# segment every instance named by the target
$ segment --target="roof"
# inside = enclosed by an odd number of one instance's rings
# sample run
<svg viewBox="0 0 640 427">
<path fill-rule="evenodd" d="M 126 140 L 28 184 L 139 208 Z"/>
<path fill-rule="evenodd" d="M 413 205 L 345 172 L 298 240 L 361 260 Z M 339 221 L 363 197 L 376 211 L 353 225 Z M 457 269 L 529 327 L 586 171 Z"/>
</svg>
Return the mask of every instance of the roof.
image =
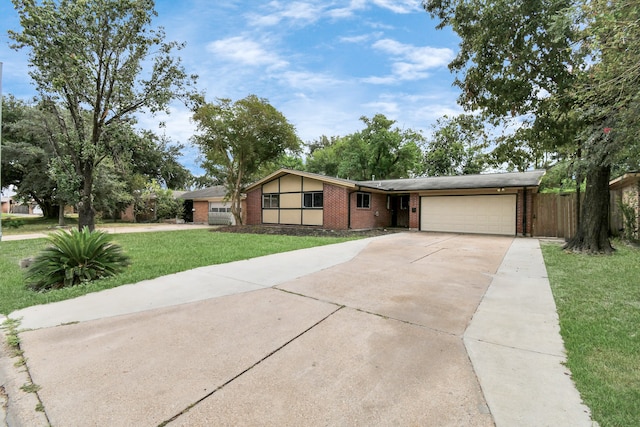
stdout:
<svg viewBox="0 0 640 427">
<path fill-rule="evenodd" d="M 199 199 L 222 198 L 227 194 L 226 186 L 218 185 L 216 186 L 208 187 L 206 188 L 188 192 L 185 192 L 178 197 L 182 199 L 192 200 Z"/>
<path fill-rule="evenodd" d="M 355 181 L 340 178 L 336 178 L 314 173 L 283 168 L 253 183 L 246 187 L 245 191 L 249 191 L 267 182 L 285 175 L 290 174 L 301 176 L 326 182 L 336 185 L 347 187 L 355 187 L 359 184 Z"/>
<path fill-rule="evenodd" d="M 409 191 L 442 190 L 483 188 L 533 187 L 538 186 L 542 177 L 546 172 L 543 170 L 535 170 L 533 171 L 468 175 L 413 178 L 386 180 L 366 181 L 358 182 L 358 185 L 390 191 Z"/>
<path fill-rule="evenodd" d="M 626 187 L 640 181 L 640 172 L 636 171 L 626 173 L 625 174 L 610 181 L 609 185 L 611 190 L 615 190 Z"/>
<path fill-rule="evenodd" d="M 443 190 L 487 188 L 532 187 L 539 186 L 541 178 L 545 174 L 545 170 L 536 170 L 532 171 L 452 176 L 394 179 L 390 180 L 356 181 L 338 178 L 328 177 L 324 175 L 287 169 L 281 169 L 245 188 L 245 192 L 272 180 L 288 174 L 302 176 L 350 188 L 364 187 L 386 191 L 408 191 Z"/>
</svg>

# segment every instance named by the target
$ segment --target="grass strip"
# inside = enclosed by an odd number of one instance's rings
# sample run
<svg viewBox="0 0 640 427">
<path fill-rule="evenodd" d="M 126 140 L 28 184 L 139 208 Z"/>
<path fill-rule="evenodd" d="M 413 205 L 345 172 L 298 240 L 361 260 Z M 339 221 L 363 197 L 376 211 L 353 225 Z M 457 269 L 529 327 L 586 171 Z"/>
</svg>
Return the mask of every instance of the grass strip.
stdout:
<svg viewBox="0 0 640 427">
<path fill-rule="evenodd" d="M 585 403 L 591 408 L 593 417 L 602 427 L 615 426 L 640 426 L 640 286 L 640 250 L 618 242 L 616 246 L 617 250 L 613 256 L 588 256 L 565 252 L 556 244 L 542 244 L 542 250 L 559 315 L 561 331 L 568 357 L 567 365 Z"/>
<path fill-rule="evenodd" d="M 19 260 L 35 255 L 48 244 L 44 239 L 5 241 L 0 243 L 0 313 L 7 314 L 20 308 L 63 300 L 106 289 L 150 279 L 203 266 L 218 264 L 311 247 L 343 242 L 354 238 L 310 237 L 210 232 L 206 229 L 193 230 L 122 234 L 113 235 L 113 242 L 121 245 L 126 253 L 131 257 L 132 265 L 124 272 L 118 276 L 64 289 L 40 293 L 28 290 L 24 282 L 24 271 L 19 268 Z"/>
</svg>

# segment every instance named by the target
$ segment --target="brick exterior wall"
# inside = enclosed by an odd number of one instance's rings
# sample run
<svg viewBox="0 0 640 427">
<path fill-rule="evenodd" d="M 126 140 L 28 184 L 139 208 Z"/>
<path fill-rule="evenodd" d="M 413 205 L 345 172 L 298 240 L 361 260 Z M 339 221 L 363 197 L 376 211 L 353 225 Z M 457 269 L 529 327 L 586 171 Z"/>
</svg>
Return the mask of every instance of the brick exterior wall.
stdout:
<svg viewBox="0 0 640 427">
<path fill-rule="evenodd" d="M 246 194 L 246 198 L 244 207 L 243 216 L 244 223 L 248 225 L 260 225 L 262 222 L 262 188 L 256 188 Z"/>
<path fill-rule="evenodd" d="M 348 220 L 348 213 L 349 207 L 348 203 L 349 197 L 348 191 L 345 187 L 340 187 L 324 183 L 323 190 L 323 228 L 339 230 L 347 229 L 349 225 Z"/>
<path fill-rule="evenodd" d="M 523 196 L 524 192 L 523 190 L 518 190 L 517 196 L 516 217 L 516 235 L 523 235 L 523 216 L 525 205 Z M 533 198 L 533 192 L 531 189 L 527 189 L 526 196 L 526 229 L 524 232 L 527 236 L 531 235 L 532 226 Z"/>
<path fill-rule="evenodd" d="M 351 200 L 351 229 L 366 229 L 388 227 L 391 223 L 391 211 L 387 207 L 387 194 L 369 193 L 371 197 L 370 209 L 357 209 L 357 193 L 353 192 L 350 196 Z"/>
<path fill-rule="evenodd" d="M 409 209 L 409 228 L 412 230 L 419 230 L 420 201 L 420 196 L 416 193 L 410 194 Z"/>
<path fill-rule="evenodd" d="M 209 203 L 206 201 L 193 201 L 193 209 L 195 210 L 193 213 L 193 222 L 199 224 L 208 224 L 208 217 Z"/>
</svg>

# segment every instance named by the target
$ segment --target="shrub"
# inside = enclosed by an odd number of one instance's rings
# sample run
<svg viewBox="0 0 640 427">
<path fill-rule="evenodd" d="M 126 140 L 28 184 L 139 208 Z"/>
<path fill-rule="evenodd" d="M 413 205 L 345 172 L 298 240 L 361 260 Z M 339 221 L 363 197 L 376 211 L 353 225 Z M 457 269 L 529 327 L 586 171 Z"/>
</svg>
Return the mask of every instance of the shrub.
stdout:
<svg viewBox="0 0 640 427">
<path fill-rule="evenodd" d="M 3 220 L 2 225 L 7 228 L 18 228 L 24 225 L 25 224 L 24 220 L 20 219 L 6 219 L 8 220 Z"/>
<path fill-rule="evenodd" d="M 118 245 L 110 243 L 110 237 L 107 233 L 99 231 L 91 231 L 85 226 L 81 232 L 74 228 L 69 232 L 60 231 L 49 236 L 50 246 L 41 251 L 34 259 L 27 272 L 27 282 L 30 288 L 37 291 L 43 291 L 72 286 L 98 279 L 115 275 L 124 270 L 130 263 L 129 257 L 123 253 L 122 248 Z"/>
<path fill-rule="evenodd" d="M 637 230 L 637 223 L 636 210 L 634 206 L 625 203 L 621 201 L 619 203 L 619 207 L 623 215 L 624 225 L 623 234 L 623 238 L 630 241 L 635 240 L 637 236 L 636 234 Z"/>
</svg>

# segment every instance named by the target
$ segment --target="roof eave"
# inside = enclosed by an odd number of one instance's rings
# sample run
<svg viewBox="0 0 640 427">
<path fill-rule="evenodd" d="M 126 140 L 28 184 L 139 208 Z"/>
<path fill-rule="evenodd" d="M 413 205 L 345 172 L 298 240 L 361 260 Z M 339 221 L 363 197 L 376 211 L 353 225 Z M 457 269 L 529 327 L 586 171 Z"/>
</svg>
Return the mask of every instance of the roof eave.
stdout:
<svg viewBox="0 0 640 427">
<path fill-rule="evenodd" d="M 264 184 L 282 176 L 289 174 L 300 176 L 344 187 L 351 188 L 357 187 L 357 183 L 352 181 L 329 177 L 323 175 L 306 172 L 290 169 L 283 168 L 251 184 L 245 188 L 245 192 L 248 192 Z"/>
</svg>

